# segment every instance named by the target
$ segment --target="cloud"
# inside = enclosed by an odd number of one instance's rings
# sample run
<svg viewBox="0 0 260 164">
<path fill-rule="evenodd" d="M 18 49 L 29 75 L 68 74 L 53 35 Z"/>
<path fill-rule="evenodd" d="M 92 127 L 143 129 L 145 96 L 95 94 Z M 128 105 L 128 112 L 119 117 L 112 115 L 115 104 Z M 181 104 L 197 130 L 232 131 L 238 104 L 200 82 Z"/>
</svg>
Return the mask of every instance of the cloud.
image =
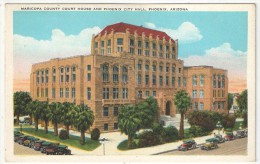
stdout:
<svg viewBox="0 0 260 164">
<path fill-rule="evenodd" d="M 189 22 L 184 22 L 176 29 L 171 29 L 162 27 L 158 27 L 154 24 L 149 22 L 145 22 L 145 26 L 150 28 L 155 29 L 166 32 L 166 33 L 174 39 L 178 39 L 180 43 L 191 43 L 199 41 L 203 38 L 202 33 L 201 35 L 200 31 L 193 23 Z"/>
<path fill-rule="evenodd" d="M 223 43 L 223 44 L 217 47 L 206 50 L 204 54 L 202 56 L 200 55 L 191 55 L 188 57 L 183 59 L 184 61 L 184 65 L 186 66 L 207 65 L 212 66 L 214 67 L 228 70 L 228 74 L 230 85 L 232 87 L 231 82 L 232 83 L 239 86 L 240 82 L 246 83 L 242 85 L 246 87 L 247 69 L 247 52 L 243 52 L 238 50 L 235 50 L 232 48 L 230 43 Z"/>
<path fill-rule="evenodd" d="M 15 34 L 14 37 L 14 71 L 15 79 L 22 79 L 29 78 L 32 63 L 35 63 L 50 60 L 51 58 L 55 58 L 60 57 L 60 58 L 78 55 L 86 55 L 90 54 L 90 51 L 92 34 L 96 34 L 102 30 L 98 27 L 94 27 L 92 28 L 87 28 L 83 30 L 77 35 L 67 35 L 62 31 L 60 29 L 56 29 L 52 30 L 51 40 L 38 40 L 34 38 Z"/>
</svg>

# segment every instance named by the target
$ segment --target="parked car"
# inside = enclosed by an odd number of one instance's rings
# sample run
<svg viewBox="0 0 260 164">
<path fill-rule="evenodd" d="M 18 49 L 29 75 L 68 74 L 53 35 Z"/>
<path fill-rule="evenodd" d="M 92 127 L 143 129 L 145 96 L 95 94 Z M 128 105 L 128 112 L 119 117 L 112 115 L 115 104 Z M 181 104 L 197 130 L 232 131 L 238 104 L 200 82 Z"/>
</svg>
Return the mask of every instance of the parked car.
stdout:
<svg viewBox="0 0 260 164">
<path fill-rule="evenodd" d="M 201 148 L 200 146 L 201 150 L 207 150 L 208 151 L 209 150 L 218 148 L 218 144 L 216 143 L 218 143 L 218 139 L 214 138 L 209 138 L 211 139 L 207 139 L 206 141 L 207 142 L 202 145 L 201 144 Z"/>
<path fill-rule="evenodd" d="M 181 151 L 186 151 L 190 149 L 195 149 L 197 147 L 197 143 L 193 140 L 184 140 L 182 144 L 179 146 L 178 145 L 178 150 Z"/>
<path fill-rule="evenodd" d="M 45 149 L 45 153 L 48 155 L 51 154 L 52 155 L 56 155 L 58 150 L 58 146 L 56 145 L 49 145 L 51 146 L 47 146 Z"/>
<path fill-rule="evenodd" d="M 45 148 L 49 146 L 56 146 L 54 145 L 58 146 L 59 144 L 60 143 L 55 143 L 49 142 L 45 141 L 47 142 L 43 142 L 40 148 L 41 153 L 46 153 Z"/>
<path fill-rule="evenodd" d="M 32 141 L 37 141 L 41 139 L 37 138 L 36 138 L 32 136 L 31 136 L 27 138 L 23 143 L 24 146 L 28 146 L 29 147 Z"/>
<path fill-rule="evenodd" d="M 226 141 L 230 141 L 235 139 L 235 134 L 234 136 L 233 132 L 226 132 L 226 136 L 224 137 Z"/>
<path fill-rule="evenodd" d="M 236 133 L 236 138 L 243 138 L 247 136 L 247 134 L 246 130 L 237 130 Z"/>
<path fill-rule="evenodd" d="M 28 147 L 32 146 L 31 147 L 35 149 L 33 150 L 39 151 L 41 147 L 42 143 L 47 142 L 44 140 L 37 140 L 39 141 L 32 142 L 30 146 Z"/>
<path fill-rule="evenodd" d="M 25 135 L 21 135 L 20 137 L 19 135 L 19 139 L 17 141 L 18 144 L 22 145 L 23 143 L 29 136 Z"/>
<path fill-rule="evenodd" d="M 71 155 L 71 150 L 67 148 L 69 147 L 65 145 L 59 145 L 57 150 L 57 154 L 60 155 Z"/>
<path fill-rule="evenodd" d="M 223 135 L 217 134 L 218 135 L 214 134 L 214 138 L 218 139 L 218 143 L 224 143 L 225 142 L 225 138 L 223 137 L 221 136 Z"/>
<path fill-rule="evenodd" d="M 24 135 L 24 134 L 18 131 L 14 131 L 14 142 L 17 142 L 20 137 L 20 136 Z"/>
</svg>

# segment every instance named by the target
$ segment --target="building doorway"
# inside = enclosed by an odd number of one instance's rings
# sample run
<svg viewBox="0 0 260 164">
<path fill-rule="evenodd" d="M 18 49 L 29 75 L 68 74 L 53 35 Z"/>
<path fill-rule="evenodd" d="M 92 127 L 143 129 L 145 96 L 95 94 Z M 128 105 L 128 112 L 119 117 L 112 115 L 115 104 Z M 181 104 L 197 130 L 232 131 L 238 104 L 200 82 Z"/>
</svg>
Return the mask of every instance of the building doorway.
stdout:
<svg viewBox="0 0 260 164">
<path fill-rule="evenodd" d="M 166 103 L 166 107 L 165 114 L 169 116 L 171 112 L 171 109 L 172 105 L 171 101 L 167 101 Z"/>
</svg>

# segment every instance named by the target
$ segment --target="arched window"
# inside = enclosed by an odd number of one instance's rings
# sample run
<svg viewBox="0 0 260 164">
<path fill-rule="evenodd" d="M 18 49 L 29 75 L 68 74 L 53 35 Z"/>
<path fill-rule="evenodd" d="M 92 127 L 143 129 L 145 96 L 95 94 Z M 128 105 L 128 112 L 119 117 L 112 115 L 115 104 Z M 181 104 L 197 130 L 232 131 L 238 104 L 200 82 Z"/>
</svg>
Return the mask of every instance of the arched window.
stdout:
<svg viewBox="0 0 260 164">
<path fill-rule="evenodd" d="M 119 70 L 117 66 L 114 66 L 113 69 L 113 82 L 118 82 L 118 76 Z"/>
<path fill-rule="evenodd" d="M 52 81 L 53 83 L 56 82 L 56 75 L 55 77 L 56 70 L 54 66 L 52 69 Z"/>
<path fill-rule="evenodd" d="M 124 66 L 122 69 L 122 80 L 125 84 L 128 80 L 128 71 L 127 67 Z"/>
<path fill-rule="evenodd" d="M 107 65 L 103 65 L 102 67 L 103 75 L 103 82 L 108 82 L 109 78 L 108 73 L 108 66 Z"/>
</svg>

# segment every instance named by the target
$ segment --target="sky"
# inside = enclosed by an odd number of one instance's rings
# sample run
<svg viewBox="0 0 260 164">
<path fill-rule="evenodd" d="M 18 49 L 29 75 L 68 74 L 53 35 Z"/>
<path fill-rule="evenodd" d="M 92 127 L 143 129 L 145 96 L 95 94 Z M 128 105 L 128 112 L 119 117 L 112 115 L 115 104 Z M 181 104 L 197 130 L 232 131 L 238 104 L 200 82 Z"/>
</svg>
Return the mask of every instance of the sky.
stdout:
<svg viewBox="0 0 260 164">
<path fill-rule="evenodd" d="M 179 43 L 179 58 L 184 60 L 184 66 L 201 65 L 211 65 L 215 67 L 228 70 L 229 84 L 229 92 L 240 92 L 247 87 L 246 79 L 247 47 L 248 19 L 247 12 L 146 12 L 94 11 L 15 11 L 13 16 L 14 52 L 14 91 L 22 90 L 29 91 L 29 82 L 31 67 L 33 63 L 50 60 L 51 58 L 72 56 L 77 55 L 90 55 L 90 46 L 92 34 L 96 34 L 108 25 L 121 22 L 137 25 L 141 25 L 152 29 L 164 31 L 174 39 L 178 39 Z"/>
</svg>

